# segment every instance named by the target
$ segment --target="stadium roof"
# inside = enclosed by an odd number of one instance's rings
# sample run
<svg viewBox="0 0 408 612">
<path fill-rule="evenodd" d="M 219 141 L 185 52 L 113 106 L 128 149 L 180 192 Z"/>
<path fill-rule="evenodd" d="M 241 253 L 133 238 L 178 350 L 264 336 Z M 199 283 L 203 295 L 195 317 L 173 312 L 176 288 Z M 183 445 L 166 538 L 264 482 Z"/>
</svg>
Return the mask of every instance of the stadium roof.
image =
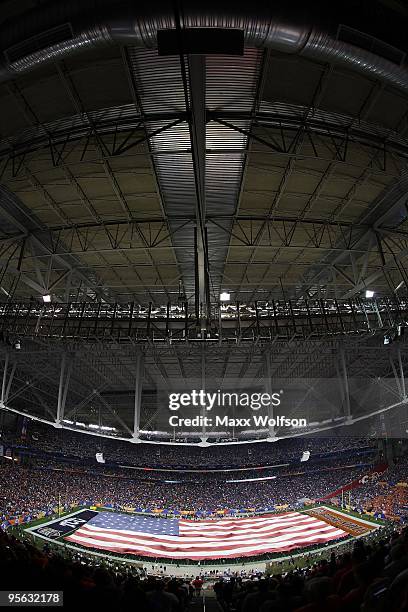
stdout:
<svg viewBox="0 0 408 612">
<path fill-rule="evenodd" d="M 113 320 L 119 311 L 132 303 L 132 310 L 150 303 L 149 317 L 163 307 L 166 340 L 173 310 L 186 308 L 207 339 L 226 311 L 219 310 L 219 293 L 229 292 L 236 321 L 242 305 L 284 303 L 293 321 L 293 308 L 306 301 L 332 300 L 330 309 L 361 298 L 367 289 L 384 299 L 405 299 L 407 246 L 408 73 L 402 24 L 406 11 L 402 3 L 363 2 L 357 11 L 345 2 L 335 19 L 317 4 L 306 17 L 298 6 L 277 6 L 273 13 L 254 2 L 244 8 L 205 3 L 190 8 L 189 2 L 175 9 L 172 3 L 82 2 L 2 2 L 0 84 L 0 297 L 8 307 L 15 302 L 42 304 L 42 296 L 50 296 L 55 317 L 55 303 L 114 305 Z M 345 324 L 335 340 L 312 339 L 303 330 L 298 338 L 296 329 L 269 338 L 255 331 L 244 346 L 156 346 L 148 333 L 141 349 L 136 340 L 125 345 L 104 329 L 112 344 L 106 356 L 104 339 L 76 338 L 80 333 L 72 333 L 71 345 L 44 339 L 40 325 L 12 359 L 21 380 L 38 376 L 38 349 L 52 369 L 60 372 L 60 357 L 55 364 L 48 363 L 53 350 L 79 355 L 73 374 L 76 391 L 105 385 L 110 392 L 134 388 L 134 357 L 142 350 L 145 358 L 145 388 L 154 387 L 156 378 L 199 376 L 203 362 L 223 378 L 260 377 L 265 371 L 265 353 L 271 353 L 275 372 L 298 377 L 310 365 L 314 374 L 331 376 L 334 370 L 330 358 L 320 362 L 325 352 L 338 354 Z M 366 325 L 363 341 L 378 352 L 385 333 L 403 321 L 400 314 L 391 323 L 372 310 L 375 323 Z M 9 351 L 7 341 L 25 337 L 20 311 L 6 312 L 4 356 Z M 375 374 L 383 375 L 392 372 L 388 357 L 376 360 Z M 351 368 L 359 340 L 347 340 L 346 356 Z M 58 396 L 60 374 L 50 373 L 53 400 Z M 369 338 L 373 328 L 380 328 L 377 343 Z"/>
</svg>

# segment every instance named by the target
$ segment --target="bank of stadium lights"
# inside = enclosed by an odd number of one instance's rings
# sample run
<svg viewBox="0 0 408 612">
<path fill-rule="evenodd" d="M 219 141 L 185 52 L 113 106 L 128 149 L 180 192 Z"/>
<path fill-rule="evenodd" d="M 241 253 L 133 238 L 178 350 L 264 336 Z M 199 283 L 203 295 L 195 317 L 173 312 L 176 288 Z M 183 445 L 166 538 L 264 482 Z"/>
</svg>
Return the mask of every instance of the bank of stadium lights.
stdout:
<svg viewBox="0 0 408 612">
<path fill-rule="evenodd" d="M 373 290 L 368 290 L 368 288 L 365 292 L 365 297 L 368 298 L 373 298 L 375 293 Z"/>
<path fill-rule="evenodd" d="M 277 476 L 267 476 L 265 477 L 248 478 L 242 479 L 235 479 L 225 481 L 228 483 L 234 483 L 249 482 L 258 481 L 273 480 L 277 478 Z"/>
<path fill-rule="evenodd" d="M 224 291 L 220 293 L 220 301 L 222 302 L 226 302 L 230 301 L 230 297 L 231 297 L 229 292 L 225 291 Z"/>
<path fill-rule="evenodd" d="M 116 431 L 116 429 L 115 427 L 105 426 L 100 426 L 96 424 L 89 424 L 88 427 L 95 430 L 108 431 Z"/>
<path fill-rule="evenodd" d="M 71 420 L 65 419 L 63 419 L 62 422 L 68 425 L 74 425 L 78 427 L 88 428 L 93 430 L 110 431 L 117 431 L 115 427 L 106 426 L 102 426 L 95 424 L 92 423 L 88 425 L 82 422 L 75 422 Z"/>
<path fill-rule="evenodd" d="M 42 296 L 42 299 L 44 303 L 50 303 L 51 301 L 51 296 L 50 294 L 46 294 Z"/>
</svg>

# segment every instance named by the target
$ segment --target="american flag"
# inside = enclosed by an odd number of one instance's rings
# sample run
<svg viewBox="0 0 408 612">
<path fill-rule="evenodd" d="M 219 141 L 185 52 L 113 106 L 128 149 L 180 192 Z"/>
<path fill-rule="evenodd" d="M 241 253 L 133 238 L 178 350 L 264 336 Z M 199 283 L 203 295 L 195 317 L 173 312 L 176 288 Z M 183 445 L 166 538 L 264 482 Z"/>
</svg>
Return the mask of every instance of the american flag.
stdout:
<svg viewBox="0 0 408 612">
<path fill-rule="evenodd" d="M 275 553 L 326 542 L 348 536 L 348 533 L 313 517 L 293 511 L 283 515 L 264 515 L 251 518 L 194 521 L 135 516 L 110 512 L 101 512 L 65 539 L 85 547 L 148 557 L 198 560 L 228 558 L 251 556 L 268 552 Z"/>
</svg>

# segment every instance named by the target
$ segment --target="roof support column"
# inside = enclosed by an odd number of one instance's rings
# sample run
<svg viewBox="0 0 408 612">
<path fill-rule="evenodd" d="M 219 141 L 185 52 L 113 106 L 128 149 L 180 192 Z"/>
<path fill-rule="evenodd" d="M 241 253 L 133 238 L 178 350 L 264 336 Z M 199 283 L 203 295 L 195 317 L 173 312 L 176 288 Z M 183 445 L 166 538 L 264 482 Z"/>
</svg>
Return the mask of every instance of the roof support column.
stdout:
<svg viewBox="0 0 408 612">
<path fill-rule="evenodd" d="M 134 411 L 133 432 L 133 441 L 139 440 L 140 424 L 141 404 L 143 381 L 143 353 L 138 353 L 136 358 L 135 377 Z"/>
<path fill-rule="evenodd" d="M 342 346 L 340 349 L 340 358 L 341 380 L 342 384 L 343 394 L 345 405 L 345 413 L 346 419 L 348 422 L 351 418 L 351 407 L 350 398 L 349 383 L 346 363 L 345 356 L 344 348 Z"/>
<path fill-rule="evenodd" d="M 269 395 L 270 399 L 273 393 L 272 384 L 272 368 L 271 355 L 270 351 L 266 351 L 264 359 L 265 359 L 265 383 L 266 391 Z M 274 407 L 270 401 L 268 408 L 268 415 L 269 423 L 268 430 L 269 428 L 268 434 L 270 438 L 274 438 L 276 434 L 274 426 L 270 422 L 271 419 L 274 419 Z"/>
<path fill-rule="evenodd" d="M 11 386 L 14 376 L 16 368 L 16 363 L 14 362 L 9 372 L 10 359 L 8 351 L 5 356 L 5 359 L 3 372 L 1 394 L 1 399 L 0 403 L 2 408 L 7 405 L 9 395 Z"/>
<path fill-rule="evenodd" d="M 69 385 L 72 369 L 72 360 L 67 358 L 67 354 L 65 351 L 62 356 L 60 372 L 57 406 L 56 426 L 61 428 L 64 417 L 66 401 Z"/>
<path fill-rule="evenodd" d="M 194 234 L 195 260 L 195 311 L 197 323 L 199 326 L 199 332 L 206 332 L 208 320 L 210 313 L 209 284 L 206 250 L 207 246 L 205 233 L 204 236 L 205 241 L 203 241 L 203 237 L 197 223 Z"/>
<path fill-rule="evenodd" d="M 402 361 L 400 347 L 398 343 L 397 353 L 399 368 L 400 371 L 401 387 L 402 402 L 407 402 L 407 398 L 405 381 L 405 377 L 403 365 Z"/>
</svg>

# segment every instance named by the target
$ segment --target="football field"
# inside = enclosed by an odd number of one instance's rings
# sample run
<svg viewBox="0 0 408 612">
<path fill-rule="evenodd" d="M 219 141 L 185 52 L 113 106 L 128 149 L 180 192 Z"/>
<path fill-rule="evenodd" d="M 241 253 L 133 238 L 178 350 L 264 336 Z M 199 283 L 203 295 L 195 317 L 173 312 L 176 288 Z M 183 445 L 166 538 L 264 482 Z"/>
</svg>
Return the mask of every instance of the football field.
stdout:
<svg viewBox="0 0 408 612">
<path fill-rule="evenodd" d="M 214 520 L 184 520 L 123 513 L 100 509 L 96 510 L 86 509 L 25 529 L 32 535 L 53 542 L 82 548 L 91 551 L 107 552 L 119 556 L 125 555 L 178 561 L 187 560 L 195 561 L 258 557 L 268 554 L 272 557 L 286 553 L 292 554 L 306 548 L 343 541 L 348 538 L 362 536 L 379 527 L 377 523 L 325 506 L 320 506 L 304 512 L 288 512 L 281 514 L 266 514 L 243 518 L 226 518 Z"/>
</svg>

